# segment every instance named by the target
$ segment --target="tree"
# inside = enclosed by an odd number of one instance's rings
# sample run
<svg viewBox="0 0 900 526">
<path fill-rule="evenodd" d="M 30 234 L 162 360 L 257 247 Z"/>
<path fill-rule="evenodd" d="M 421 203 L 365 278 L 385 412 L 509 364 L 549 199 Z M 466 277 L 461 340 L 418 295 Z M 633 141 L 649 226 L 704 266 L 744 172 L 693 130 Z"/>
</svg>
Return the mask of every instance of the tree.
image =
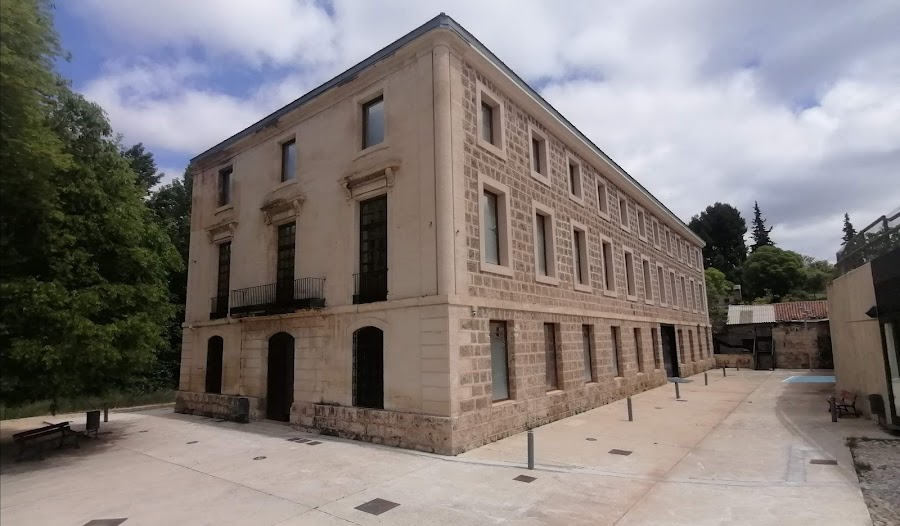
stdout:
<svg viewBox="0 0 900 526">
<path fill-rule="evenodd" d="M 850 220 L 848 213 L 844 213 L 843 227 L 842 246 L 846 246 L 857 234 L 857 233 Z"/>
<path fill-rule="evenodd" d="M 755 252 L 751 253 L 744 265 L 743 272 L 743 290 L 745 300 L 752 300 L 770 295 L 773 302 L 779 302 L 783 296 L 796 289 L 802 289 L 806 277 L 803 270 L 804 264 L 802 257 L 797 253 L 783 250 L 773 246 L 761 246 Z"/>
<path fill-rule="evenodd" d="M 159 173 L 154 159 L 152 153 L 146 151 L 142 143 L 137 143 L 129 148 L 122 149 L 121 153 L 129 163 L 137 178 L 136 183 L 142 190 L 145 195 L 155 186 L 159 183 L 163 175 Z"/>
<path fill-rule="evenodd" d="M 772 229 L 771 227 L 766 228 L 765 223 L 766 220 L 762 217 L 760 209 L 756 200 L 754 203 L 754 213 L 752 237 L 754 241 L 753 245 L 751 247 L 751 252 L 754 252 L 764 246 L 775 246 L 769 235 Z"/>
<path fill-rule="evenodd" d="M 714 333 L 718 333 L 723 330 L 727 319 L 727 306 L 723 305 L 731 296 L 734 284 L 727 280 L 725 274 L 715 268 L 711 267 L 705 270 L 705 279 L 707 299 L 707 303 L 710 319 Z"/>
<path fill-rule="evenodd" d="M 705 268 L 713 267 L 720 270 L 730 281 L 740 281 L 740 269 L 747 256 L 747 250 L 744 237 L 747 231 L 746 223 L 738 210 L 731 205 L 718 202 L 710 206 L 690 220 L 689 227 L 706 242 L 703 252 Z"/>
</svg>

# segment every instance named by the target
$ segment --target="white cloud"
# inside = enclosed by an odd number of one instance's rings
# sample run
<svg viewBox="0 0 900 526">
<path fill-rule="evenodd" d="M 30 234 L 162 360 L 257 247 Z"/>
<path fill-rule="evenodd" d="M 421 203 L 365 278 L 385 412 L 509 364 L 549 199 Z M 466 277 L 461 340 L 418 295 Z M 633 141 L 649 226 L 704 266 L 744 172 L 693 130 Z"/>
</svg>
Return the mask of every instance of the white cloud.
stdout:
<svg viewBox="0 0 900 526">
<path fill-rule="evenodd" d="M 847 211 L 859 227 L 900 203 L 900 187 L 895 181 L 900 164 L 900 42 L 893 30 L 900 25 L 900 7 L 888 0 L 852 5 L 837 1 L 755 2 L 692 0 L 676 3 L 648 0 L 614 4 L 588 1 L 566 3 L 462 0 L 448 12 L 525 79 L 545 85 L 542 95 L 685 220 L 716 200 L 736 204 L 750 221 L 753 200 L 758 200 L 781 246 L 832 259 L 840 238 L 840 220 Z M 164 64 L 132 60 L 127 67 L 108 67 L 107 73 L 84 86 L 84 92 L 107 110 L 115 127 L 132 141 L 192 156 L 222 140 L 404 34 L 442 10 L 435 2 L 388 0 L 379 3 L 335 0 L 331 17 L 317 3 L 281 1 L 249 4 L 237 1 L 155 2 L 89 0 L 65 5 L 104 29 L 106 37 L 144 55 L 175 47 L 183 58 Z M 216 68 L 226 65 L 265 73 L 276 63 L 280 75 L 263 79 L 243 97 L 220 90 L 210 81 Z M 187 59 L 184 51 L 194 45 L 210 60 L 202 65 Z"/>
</svg>

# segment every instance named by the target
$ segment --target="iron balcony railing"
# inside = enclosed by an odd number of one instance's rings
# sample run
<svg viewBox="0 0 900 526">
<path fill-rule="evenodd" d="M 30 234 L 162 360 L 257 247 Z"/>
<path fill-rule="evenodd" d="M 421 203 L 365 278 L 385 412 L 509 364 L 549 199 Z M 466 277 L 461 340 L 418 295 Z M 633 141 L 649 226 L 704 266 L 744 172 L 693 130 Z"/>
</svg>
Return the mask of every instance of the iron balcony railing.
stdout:
<svg viewBox="0 0 900 526">
<path fill-rule="evenodd" d="M 354 287 L 353 304 L 361 304 L 377 302 L 386 300 L 387 292 L 387 270 L 370 272 L 354 274 Z"/>
<path fill-rule="evenodd" d="M 227 317 L 228 313 L 228 296 L 217 296 L 211 298 L 210 319 L 219 319 Z"/>
<path fill-rule="evenodd" d="M 836 255 L 837 267 L 839 275 L 846 273 L 887 253 L 900 246 L 900 208 L 889 215 L 883 215 L 857 233 L 854 237 L 847 241 Z"/>
<path fill-rule="evenodd" d="M 325 278 L 303 278 L 290 281 L 280 282 L 242 289 L 232 290 L 230 314 L 264 314 L 288 312 L 301 309 L 321 308 L 325 306 L 324 286 Z"/>
</svg>

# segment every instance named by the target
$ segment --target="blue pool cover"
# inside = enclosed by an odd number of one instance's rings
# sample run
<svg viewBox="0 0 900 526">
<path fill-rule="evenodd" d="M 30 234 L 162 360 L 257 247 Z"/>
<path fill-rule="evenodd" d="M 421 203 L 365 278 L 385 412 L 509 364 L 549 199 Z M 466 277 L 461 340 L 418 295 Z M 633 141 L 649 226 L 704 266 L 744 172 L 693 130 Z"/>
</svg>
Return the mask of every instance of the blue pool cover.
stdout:
<svg viewBox="0 0 900 526">
<path fill-rule="evenodd" d="M 835 376 L 792 376 L 782 381 L 785 383 L 835 383 Z"/>
</svg>

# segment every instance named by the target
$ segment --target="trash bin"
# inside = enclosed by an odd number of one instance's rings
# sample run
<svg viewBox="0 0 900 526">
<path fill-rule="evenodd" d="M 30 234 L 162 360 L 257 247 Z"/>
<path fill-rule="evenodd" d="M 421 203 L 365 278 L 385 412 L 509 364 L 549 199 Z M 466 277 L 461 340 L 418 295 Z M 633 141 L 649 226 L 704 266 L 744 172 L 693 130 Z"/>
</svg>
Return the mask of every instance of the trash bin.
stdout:
<svg viewBox="0 0 900 526">
<path fill-rule="evenodd" d="M 884 426 L 886 422 L 886 412 L 883 397 L 879 394 L 869 394 L 868 397 L 871 413 L 877 416 L 878 422 L 880 425 Z"/>
<path fill-rule="evenodd" d="M 99 430 L 100 424 L 100 418 L 101 410 L 90 410 L 86 412 L 86 418 L 85 435 L 89 436 L 93 431 L 95 438 L 97 435 Z"/>
</svg>

